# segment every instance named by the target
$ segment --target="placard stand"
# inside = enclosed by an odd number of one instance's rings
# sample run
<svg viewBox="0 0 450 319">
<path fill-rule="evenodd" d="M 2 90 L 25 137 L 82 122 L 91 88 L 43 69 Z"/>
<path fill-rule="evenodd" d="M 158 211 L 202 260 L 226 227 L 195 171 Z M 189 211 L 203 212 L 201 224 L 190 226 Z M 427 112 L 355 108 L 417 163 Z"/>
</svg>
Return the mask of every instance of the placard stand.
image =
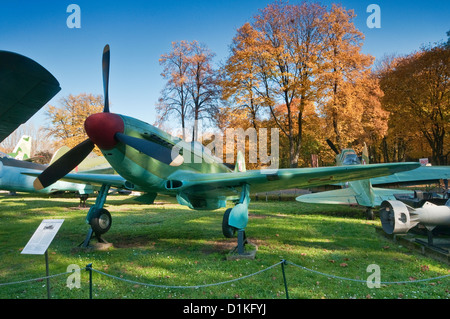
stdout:
<svg viewBox="0 0 450 319">
<path fill-rule="evenodd" d="M 20 254 L 45 255 L 46 270 L 47 284 L 47 294 L 49 300 L 51 298 L 50 293 L 49 267 L 48 258 L 48 248 L 65 219 L 47 219 L 43 220 L 30 239 L 25 247 Z"/>
</svg>

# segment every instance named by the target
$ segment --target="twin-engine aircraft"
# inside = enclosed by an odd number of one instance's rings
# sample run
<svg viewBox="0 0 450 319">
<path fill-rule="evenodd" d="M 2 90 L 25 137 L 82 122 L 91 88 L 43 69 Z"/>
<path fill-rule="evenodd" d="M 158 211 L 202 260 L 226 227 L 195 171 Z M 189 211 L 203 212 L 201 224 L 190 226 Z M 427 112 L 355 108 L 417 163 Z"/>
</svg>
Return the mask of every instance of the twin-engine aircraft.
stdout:
<svg viewBox="0 0 450 319">
<path fill-rule="evenodd" d="M 152 203 L 158 193 L 176 196 L 178 203 L 194 209 L 212 210 L 226 207 L 227 201 L 233 201 L 236 206 L 225 211 L 223 221 L 223 234 L 227 237 L 233 237 L 235 232 L 244 230 L 248 222 L 248 211 L 250 190 L 255 192 L 296 187 L 308 187 L 387 175 L 418 167 L 420 163 L 405 163 L 362 165 L 316 168 L 293 168 L 269 170 L 246 170 L 242 153 L 237 157 L 237 164 L 234 170 L 201 149 L 200 153 L 185 151 L 190 149 L 188 143 L 138 119 L 110 112 L 108 91 L 110 51 L 108 44 L 104 48 L 102 61 L 104 92 L 104 112 L 91 115 L 85 121 L 85 130 L 89 138 L 73 148 L 51 165 L 37 177 L 34 184 L 37 189 L 44 188 L 60 179 L 84 183 L 89 183 L 101 186 L 96 202 L 89 210 L 86 220 L 91 226 L 85 245 L 94 233 L 99 237 L 111 228 L 111 215 L 104 207 L 109 188 L 114 187 L 146 192 L 148 203 Z M 69 173 L 93 150 L 96 144 L 106 159 L 119 175 Z M 203 160 L 186 160 L 192 156 Z M 184 142 L 183 155 L 179 148 Z"/>
</svg>

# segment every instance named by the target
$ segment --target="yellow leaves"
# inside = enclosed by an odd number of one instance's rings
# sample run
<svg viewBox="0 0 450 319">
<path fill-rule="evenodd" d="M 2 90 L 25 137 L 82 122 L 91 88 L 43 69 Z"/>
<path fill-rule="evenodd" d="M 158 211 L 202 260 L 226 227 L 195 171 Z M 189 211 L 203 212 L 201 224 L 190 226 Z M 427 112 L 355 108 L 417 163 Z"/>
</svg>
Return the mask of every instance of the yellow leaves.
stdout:
<svg viewBox="0 0 450 319">
<path fill-rule="evenodd" d="M 62 107 L 57 107 L 50 105 L 48 106 L 46 111 L 48 118 L 51 120 L 52 126 L 47 129 L 50 135 L 56 139 L 56 143 L 55 147 L 59 147 L 64 145 L 72 148 L 87 138 L 87 136 L 84 130 L 84 122 L 87 117 L 92 114 L 102 112 L 103 108 L 103 97 L 84 93 L 76 96 L 70 95 L 61 99 L 60 102 Z"/>
</svg>

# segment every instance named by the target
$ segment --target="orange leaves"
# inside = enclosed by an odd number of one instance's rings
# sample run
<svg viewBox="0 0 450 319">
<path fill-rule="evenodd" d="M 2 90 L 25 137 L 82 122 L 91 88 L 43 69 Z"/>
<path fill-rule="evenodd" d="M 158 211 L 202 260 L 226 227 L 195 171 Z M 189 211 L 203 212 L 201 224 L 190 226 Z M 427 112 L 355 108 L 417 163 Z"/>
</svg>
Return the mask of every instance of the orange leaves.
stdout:
<svg viewBox="0 0 450 319">
<path fill-rule="evenodd" d="M 430 48 L 423 48 L 418 52 L 386 62 L 380 72 L 380 83 L 384 92 L 383 105 L 387 110 L 391 112 L 390 131 L 392 137 L 400 137 L 407 141 L 414 157 L 428 157 L 430 152 L 424 153 L 424 142 L 428 142 L 428 149 L 431 150 L 433 164 L 445 164 L 445 159 L 449 152 L 448 143 L 450 124 L 450 105 L 449 101 L 450 87 L 448 79 L 450 75 L 450 48 L 443 45 L 438 45 Z M 408 131 L 403 129 L 408 126 Z"/>
<path fill-rule="evenodd" d="M 64 145 L 71 148 L 87 138 L 87 136 L 84 130 L 84 122 L 87 117 L 92 114 L 102 112 L 103 106 L 103 97 L 84 93 L 76 96 L 71 95 L 64 97 L 60 100 L 61 107 L 48 106 L 46 111 L 47 115 L 51 121 L 52 125 L 48 128 L 49 134 L 56 138 L 58 145 L 54 145 L 57 147 Z"/>
</svg>

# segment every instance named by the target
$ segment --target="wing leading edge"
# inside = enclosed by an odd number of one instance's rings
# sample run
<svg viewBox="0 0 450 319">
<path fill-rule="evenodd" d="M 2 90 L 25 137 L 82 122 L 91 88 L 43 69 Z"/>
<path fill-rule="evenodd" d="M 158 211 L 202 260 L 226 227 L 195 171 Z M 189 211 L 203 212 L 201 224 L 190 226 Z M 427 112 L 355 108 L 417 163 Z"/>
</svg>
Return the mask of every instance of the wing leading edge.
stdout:
<svg viewBox="0 0 450 319">
<path fill-rule="evenodd" d="M 0 143 L 18 127 L 29 119 L 61 90 L 59 83 L 52 74 L 39 64 L 31 59 L 13 52 L 4 51 L 0 51 L 0 118 L 2 121 L 0 128 Z"/>
<path fill-rule="evenodd" d="M 248 183 L 252 192 L 270 191 L 272 190 L 294 188 L 302 188 L 347 181 L 357 180 L 388 175 L 398 172 L 409 170 L 419 167 L 420 163 L 390 163 L 386 164 L 356 165 L 349 166 L 310 168 L 292 168 L 273 170 L 250 170 L 243 172 L 220 173 L 206 174 L 199 174 L 183 172 L 177 172 L 169 178 L 182 181 L 182 185 L 180 189 L 187 193 L 206 196 L 209 194 L 220 193 L 225 189 L 230 189 L 241 186 Z"/>
</svg>

